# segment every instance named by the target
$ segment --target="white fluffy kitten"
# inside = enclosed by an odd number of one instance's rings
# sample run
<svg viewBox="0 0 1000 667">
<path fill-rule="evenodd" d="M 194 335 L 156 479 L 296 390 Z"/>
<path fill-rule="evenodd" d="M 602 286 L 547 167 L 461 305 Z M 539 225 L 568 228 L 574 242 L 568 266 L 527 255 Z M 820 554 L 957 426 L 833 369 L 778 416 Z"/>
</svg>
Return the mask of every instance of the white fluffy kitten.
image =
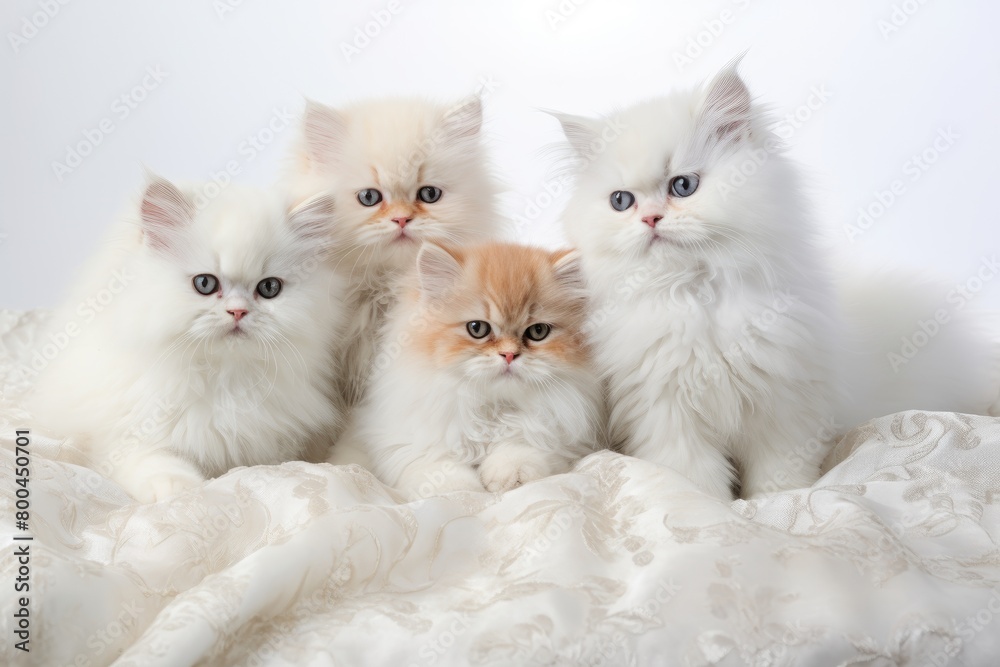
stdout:
<svg viewBox="0 0 1000 667">
<path fill-rule="evenodd" d="M 490 176 L 481 139 L 482 107 L 478 97 L 453 106 L 438 105 L 419 98 L 393 98 L 368 101 L 337 110 L 311 101 L 305 112 L 303 135 L 287 178 L 290 189 L 300 198 L 322 192 L 332 193 L 338 204 L 338 251 L 332 261 L 339 272 L 350 280 L 348 346 L 341 390 L 346 405 L 355 404 L 361 395 L 376 345 L 375 339 L 387 311 L 397 297 L 400 275 L 411 269 L 422 241 L 462 244 L 484 239 L 493 235 L 495 187 Z"/>
<path fill-rule="evenodd" d="M 590 364 L 588 348 L 580 331 L 585 315 L 582 285 L 575 255 L 507 244 L 494 244 L 460 248 L 428 244 L 419 252 L 417 277 L 407 281 L 411 286 L 390 316 L 367 396 L 355 412 L 344 438 L 334 446 L 331 463 L 367 463 L 386 484 L 399 488 L 409 497 L 421 497 L 452 490 L 504 491 L 531 480 L 568 470 L 573 461 L 599 447 L 602 422 L 601 386 Z"/>
<path fill-rule="evenodd" d="M 91 466 L 113 478 L 138 500 L 149 502 L 162 499 L 236 466 L 277 463 L 306 456 L 315 439 L 336 428 L 340 415 L 332 396 L 335 356 L 329 341 L 342 327 L 344 285 L 325 263 L 333 199 L 325 196 L 308 201 L 289 212 L 283 200 L 271 194 L 231 186 L 198 211 L 190 196 L 165 180 L 153 177 L 146 188 L 136 218 L 119 226 L 68 305 L 55 314 L 55 328 L 71 333 L 72 340 L 43 373 L 34 392 L 33 408 L 42 430 L 76 439 Z"/>
<path fill-rule="evenodd" d="M 833 437 L 854 423 L 845 424 L 852 388 L 877 384 L 892 398 L 893 391 L 918 383 L 940 404 L 909 405 L 912 408 L 962 409 L 961 402 L 933 389 L 941 377 L 913 367 L 895 378 L 887 366 L 866 369 L 865 356 L 871 357 L 871 341 L 888 320 L 897 328 L 917 324 L 885 319 L 843 327 L 793 165 L 783 155 L 767 117 L 754 103 L 733 65 L 698 92 L 682 93 L 640 104 L 604 120 L 558 115 L 577 160 L 577 183 L 564 217 L 567 234 L 579 248 L 594 307 L 589 330 L 609 392 L 611 442 L 623 452 L 673 467 L 706 491 L 727 500 L 738 482 L 744 496 L 811 485 Z M 874 417 L 885 402 L 865 391 L 863 411 Z M 960 341 L 944 357 L 967 359 L 975 354 L 959 353 Z M 985 409 L 984 394 L 964 409 Z M 982 372 L 967 364 L 952 372 Z"/>
</svg>

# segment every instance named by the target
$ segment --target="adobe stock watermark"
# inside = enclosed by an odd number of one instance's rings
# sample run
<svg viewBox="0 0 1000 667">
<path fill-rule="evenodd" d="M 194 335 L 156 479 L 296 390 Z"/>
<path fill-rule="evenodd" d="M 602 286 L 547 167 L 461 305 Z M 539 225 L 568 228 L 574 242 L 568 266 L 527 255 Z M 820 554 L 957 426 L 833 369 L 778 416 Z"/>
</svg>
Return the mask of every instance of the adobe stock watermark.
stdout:
<svg viewBox="0 0 1000 667">
<path fill-rule="evenodd" d="M 756 496 L 771 494 L 786 490 L 800 479 L 800 473 L 807 470 L 812 474 L 817 470 L 822 459 L 829 450 L 834 439 L 844 431 L 844 425 L 836 422 L 833 416 L 820 418 L 818 427 L 811 438 L 796 446 L 793 451 L 789 452 L 786 460 L 783 466 L 772 473 L 765 484 L 755 492 Z"/>
<path fill-rule="evenodd" d="M 454 618 L 433 637 L 418 649 L 417 656 L 421 659 L 420 663 L 415 661 L 408 663 L 408 667 L 419 667 L 423 665 L 433 665 L 442 659 L 455 645 L 460 637 L 467 633 L 471 625 L 471 618 L 466 612 L 461 612 Z"/>
<path fill-rule="evenodd" d="M 585 153 L 576 155 L 572 164 L 567 171 L 543 182 L 541 190 L 531 197 L 527 198 L 521 211 L 513 215 L 513 223 L 516 230 L 522 230 L 537 221 L 541 214 L 562 198 L 572 187 L 574 173 L 580 173 L 608 149 L 622 134 L 628 126 L 619 119 L 610 118 L 586 148 Z"/>
<path fill-rule="evenodd" d="M 602 305 L 598 308 L 592 308 L 591 312 L 581 329 L 581 333 L 586 337 L 591 337 L 596 330 L 602 329 L 613 316 L 617 313 L 624 303 L 628 302 L 635 294 L 646 291 L 648 287 L 653 286 L 659 276 L 646 266 L 640 265 L 636 269 L 617 280 L 606 297 L 602 297 Z"/>
<path fill-rule="evenodd" d="M 747 158 L 732 168 L 726 182 L 720 185 L 720 192 L 724 201 L 756 175 L 773 154 L 782 152 L 785 148 L 785 141 L 790 140 L 834 95 L 822 84 L 811 88 L 809 94 L 804 102 L 782 118 L 772 129 L 774 134 L 766 136 L 762 147 L 751 150 Z"/>
<path fill-rule="evenodd" d="M 692 64 L 711 48 L 722 35 L 728 27 L 737 21 L 742 12 L 750 7 L 752 0 L 731 0 L 736 9 L 724 8 L 711 18 L 704 20 L 699 31 L 689 37 L 683 49 L 673 52 L 672 57 L 678 72 L 683 72 L 686 67 Z"/>
<path fill-rule="evenodd" d="M 772 130 L 781 139 L 786 141 L 791 139 L 814 115 L 818 111 L 824 107 L 829 100 L 833 97 L 833 93 L 827 89 L 826 84 L 811 87 L 809 93 L 804 102 L 789 113 L 785 114 Z"/>
<path fill-rule="evenodd" d="M 221 20 L 225 20 L 228 15 L 235 11 L 245 3 L 245 0 L 213 0 L 213 8 L 217 16 Z"/>
<path fill-rule="evenodd" d="M 80 652 L 71 664 L 75 667 L 87 667 L 98 664 L 104 664 L 106 660 L 99 660 L 107 651 L 116 648 L 123 638 L 136 630 L 139 617 L 146 610 L 135 601 L 130 601 L 122 605 L 122 611 L 116 616 L 104 627 L 95 631 L 87 637 L 86 646 L 89 652 Z"/>
<path fill-rule="evenodd" d="M 451 489 L 449 482 L 464 468 L 468 468 L 467 464 L 448 460 L 444 460 L 438 468 L 424 472 L 423 477 L 424 481 L 419 484 L 416 489 L 417 496 L 422 499 L 426 499 L 440 494 L 442 489 Z"/>
<path fill-rule="evenodd" d="M 54 331 L 50 331 L 47 340 L 42 341 L 28 361 L 28 366 L 21 365 L 22 375 L 35 378 L 76 338 L 82 333 L 84 327 L 93 322 L 135 278 L 126 266 L 114 271 L 103 287 L 80 302 L 75 309 L 75 315 Z"/>
<path fill-rule="evenodd" d="M 937 134 L 931 143 L 921 151 L 912 155 L 901 165 L 902 178 L 897 178 L 890 182 L 886 188 L 876 190 L 869 203 L 858 208 L 855 224 L 844 225 L 844 232 L 849 242 L 853 244 L 873 226 L 908 190 L 907 181 L 911 184 L 918 182 L 924 175 L 956 142 L 960 137 L 951 126 L 937 129 Z"/>
<path fill-rule="evenodd" d="M 892 10 L 888 18 L 882 18 L 877 21 L 877 27 L 884 40 L 888 41 L 890 37 L 904 27 L 920 10 L 929 0 L 904 0 L 903 2 L 892 5 Z"/>
<path fill-rule="evenodd" d="M 969 615 L 961 619 L 953 619 L 953 629 L 957 636 L 954 641 L 948 643 L 946 647 L 927 656 L 928 662 L 924 665 L 938 667 L 944 667 L 954 664 L 952 660 L 962 652 L 965 645 L 974 641 L 977 636 L 991 626 L 996 618 L 1000 613 L 1000 590 L 993 588 L 985 604 L 973 615 Z"/>
<path fill-rule="evenodd" d="M 545 11 L 544 15 L 549 25 L 550 30 L 554 31 L 558 29 L 560 25 L 568 21 L 582 5 L 586 4 L 589 0 L 561 0 L 554 8 L 550 8 Z"/>
<path fill-rule="evenodd" d="M 350 64 L 353 58 L 361 54 L 373 41 L 379 37 L 401 11 L 402 6 L 399 0 L 390 0 L 383 8 L 370 12 L 370 19 L 361 26 L 355 27 L 353 38 L 351 42 L 341 41 L 339 47 L 346 63 Z"/>
<path fill-rule="evenodd" d="M 556 509 L 546 523 L 545 527 L 526 547 L 522 554 L 521 559 L 526 563 L 539 559 L 566 535 L 578 520 L 585 519 L 585 512 L 580 505 L 574 503 Z"/>
<path fill-rule="evenodd" d="M 165 427 L 172 423 L 178 413 L 180 406 L 163 397 L 154 397 L 136 407 L 140 417 L 125 430 L 115 448 L 100 458 L 88 461 L 86 467 L 95 474 L 82 477 L 82 482 L 92 493 L 100 488 L 106 479 L 114 479 L 114 472 L 125 464 L 133 461 L 144 452 L 151 441 L 166 436 Z"/>
<path fill-rule="evenodd" d="M 960 311 L 980 293 L 986 284 L 992 281 L 1000 272 L 1000 262 L 995 254 L 988 257 L 983 257 L 975 272 L 964 281 L 956 284 L 946 297 L 946 304 L 950 307 L 943 307 L 936 310 L 925 319 L 918 320 L 914 329 L 910 334 L 902 337 L 900 347 L 896 350 L 887 353 L 887 361 L 894 373 L 898 373 L 900 368 L 908 364 L 925 347 L 930 343 L 951 320 L 954 313 Z"/>
<path fill-rule="evenodd" d="M 284 108 L 274 107 L 269 119 L 257 130 L 241 141 L 236 150 L 237 157 L 227 161 L 222 168 L 210 172 L 207 181 L 194 189 L 193 203 L 198 211 L 202 210 L 233 182 L 233 178 L 241 174 L 244 168 L 253 161 L 275 141 L 278 136 L 292 124 L 296 116 Z"/>
<path fill-rule="evenodd" d="M 78 168 L 95 150 L 111 134 L 147 99 L 150 93 L 160 87 L 169 74 L 158 65 L 147 67 L 143 78 L 134 86 L 114 99 L 110 105 L 111 115 L 103 118 L 97 123 L 96 127 L 83 129 L 82 139 L 73 144 L 66 144 L 64 162 L 53 161 L 51 167 L 59 182 Z"/>
<path fill-rule="evenodd" d="M 734 363 L 748 355 L 755 347 L 760 336 L 773 328 L 783 319 L 798 300 L 790 291 L 778 290 L 775 294 L 771 304 L 745 320 L 741 330 L 741 337 L 731 343 L 727 350 L 723 352 L 722 359 L 701 370 L 695 378 L 695 388 L 701 392 L 717 387 L 722 379 L 732 372 L 731 367 Z"/>
<path fill-rule="evenodd" d="M 39 34 L 60 12 L 63 6 L 67 5 L 72 0 L 39 0 L 38 5 L 38 10 L 27 16 L 22 17 L 19 32 L 8 31 L 7 35 L 8 41 L 14 53 L 18 54 L 20 50 Z"/>
</svg>

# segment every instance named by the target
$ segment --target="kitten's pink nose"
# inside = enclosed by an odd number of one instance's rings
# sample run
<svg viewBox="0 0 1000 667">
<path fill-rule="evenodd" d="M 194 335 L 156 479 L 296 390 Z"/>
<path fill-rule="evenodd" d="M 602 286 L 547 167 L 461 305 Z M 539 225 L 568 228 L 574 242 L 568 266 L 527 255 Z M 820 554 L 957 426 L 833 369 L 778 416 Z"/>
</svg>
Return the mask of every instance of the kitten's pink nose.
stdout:
<svg viewBox="0 0 1000 667">
<path fill-rule="evenodd" d="M 226 312 L 233 316 L 233 317 L 237 322 L 241 319 L 246 315 L 247 315 L 248 311 L 244 309 L 233 309 Z"/>
<path fill-rule="evenodd" d="M 514 352 L 499 352 L 500 356 L 505 357 L 507 365 L 510 365 L 513 361 L 513 360 L 519 356 L 519 354 Z"/>
<path fill-rule="evenodd" d="M 412 217 L 396 217 L 391 220 L 398 225 L 400 229 L 403 229 L 408 223 L 412 221 Z"/>
<path fill-rule="evenodd" d="M 652 228 L 655 228 L 656 224 L 661 220 L 663 216 L 657 215 L 650 215 L 642 218 L 643 222 Z"/>
</svg>

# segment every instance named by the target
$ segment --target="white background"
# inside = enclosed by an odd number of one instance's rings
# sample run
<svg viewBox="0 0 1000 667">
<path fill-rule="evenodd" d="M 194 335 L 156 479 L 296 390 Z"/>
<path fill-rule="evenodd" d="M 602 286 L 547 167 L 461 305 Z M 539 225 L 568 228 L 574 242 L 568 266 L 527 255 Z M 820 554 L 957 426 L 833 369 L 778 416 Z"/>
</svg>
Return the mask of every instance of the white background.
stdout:
<svg viewBox="0 0 1000 667">
<path fill-rule="evenodd" d="M 510 188 L 504 201 L 509 216 L 519 215 L 540 194 L 551 167 L 543 148 L 560 137 L 557 124 L 539 107 L 593 115 L 699 82 L 746 49 L 741 70 L 756 95 L 783 117 L 807 102 L 813 87 L 825 87 L 832 97 L 796 128 L 791 151 L 811 175 L 821 221 L 850 255 L 876 266 L 904 265 L 962 283 L 975 274 L 984 257 L 1000 252 L 998 143 L 1000 50 L 995 33 L 1000 17 L 997 3 L 891 0 L 812 3 L 771 0 L 683 2 L 516 0 L 510 2 L 405 0 L 369 2 L 176 0 L 170 2 L 6 0 L 0 13 L 0 70 L 4 101 L 0 110 L 0 307 L 54 306 L 111 221 L 142 186 L 142 164 L 176 180 L 203 180 L 236 160 L 240 181 L 263 185 L 273 182 L 296 129 L 283 130 L 256 156 L 243 142 L 268 126 L 275 109 L 298 113 L 305 95 L 333 105 L 372 95 L 421 93 L 444 100 L 465 95 L 489 79 L 497 88 L 486 98 L 487 132 L 497 172 Z M 906 190 L 866 232 L 849 244 L 843 228 L 898 178 Z M 73 171 L 59 178 L 52 167 L 107 117 L 114 128 Z M 522 241 L 558 243 L 562 195 L 522 229 Z M 939 129 L 952 128 L 959 139 L 915 182 L 906 170 L 911 156 L 931 147 Z M 121 98 L 142 82 L 147 68 L 159 68 L 167 77 L 123 117 Z M 342 50 L 372 18 L 373 11 L 392 19 L 350 60 Z M 1000 308 L 1000 278 L 980 290 L 976 305 Z M 679 64 L 677 57 L 691 47 L 692 62 Z"/>
</svg>

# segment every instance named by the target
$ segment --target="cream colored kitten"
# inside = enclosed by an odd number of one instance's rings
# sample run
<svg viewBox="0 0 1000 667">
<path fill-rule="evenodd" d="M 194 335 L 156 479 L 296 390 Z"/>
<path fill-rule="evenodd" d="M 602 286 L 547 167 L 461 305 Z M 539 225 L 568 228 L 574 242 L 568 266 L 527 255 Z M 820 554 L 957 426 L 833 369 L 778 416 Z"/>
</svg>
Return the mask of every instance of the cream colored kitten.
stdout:
<svg viewBox="0 0 1000 667">
<path fill-rule="evenodd" d="M 375 340 L 386 313 L 396 299 L 401 274 L 411 269 L 422 241 L 462 244 L 491 237 L 494 229 L 494 201 L 496 189 L 490 177 L 481 140 L 482 108 L 478 97 L 453 106 L 438 105 L 416 98 L 392 98 L 368 101 L 337 110 L 311 101 L 305 112 L 302 137 L 287 184 L 300 199 L 325 191 L 334 195 L 338 209 L 337 233 L 342 240 L 333 265 L 350 281 L 348 340 L 341 392 L 348 407 L 360 399 L 376 345 Z"/>
<path fill-rule="evenodd" d="M 599 447 L 602 419 L 601 394 L 580 329 L 585 319 L 584 302 L 575 254 L 504 244 L 492 244 L 460 249 L 427 243 L 420 252 L 415 280 L 389 318 L 368 394 L 355 413 L 344 439 L 333 447 L 332 463 L 367 462 L 382 481 L 415 498 L 458 489 L 504 491 L 535 479 L 568 470 L 573 461 Z"/>
</svg>

